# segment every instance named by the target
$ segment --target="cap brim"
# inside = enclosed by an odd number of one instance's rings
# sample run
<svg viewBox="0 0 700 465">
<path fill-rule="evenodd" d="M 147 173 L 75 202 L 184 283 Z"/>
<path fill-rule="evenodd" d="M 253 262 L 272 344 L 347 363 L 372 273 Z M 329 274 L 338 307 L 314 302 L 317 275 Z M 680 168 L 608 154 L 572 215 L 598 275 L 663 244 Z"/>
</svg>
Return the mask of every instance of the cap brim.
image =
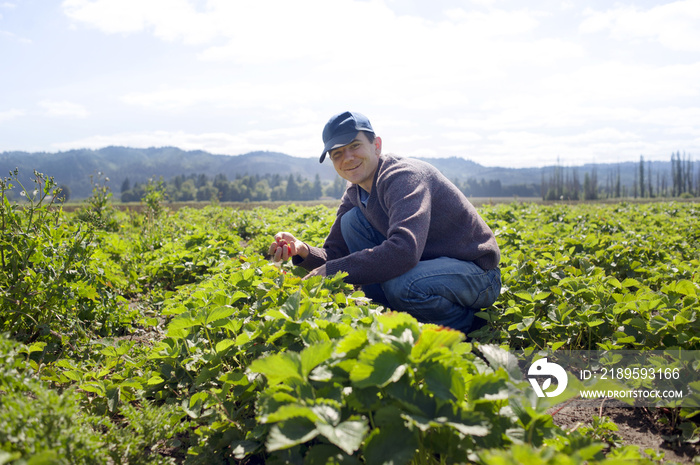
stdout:
<svg viewBox="0 0 700 465">
<path fill-rule="evenodd" d="M 321 164 L 324 160 L 328 152 L 336 148 L 344 146 L 350 144 L 356 137 L 360 130 L 350 133 L 342 134 L 335 137 L 331 139 L 325 144 L 324 151 L 321 156 L 319 161 Z"/>
</svg>

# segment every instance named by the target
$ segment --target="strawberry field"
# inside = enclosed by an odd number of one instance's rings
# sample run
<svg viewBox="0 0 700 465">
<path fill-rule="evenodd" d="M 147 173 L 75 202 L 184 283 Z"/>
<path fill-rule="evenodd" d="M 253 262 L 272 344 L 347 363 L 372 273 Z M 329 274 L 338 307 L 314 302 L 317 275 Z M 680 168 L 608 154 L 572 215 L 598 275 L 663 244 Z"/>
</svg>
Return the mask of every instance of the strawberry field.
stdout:
<svg viewBox="0 0 700 465">
<path fill-rule="evenodd" d="M 700 246 L 699 205 L 691 203 L 541 205 L 522 203 L 480 206 L 479 211 L 494 231 L 502 251 L 503 292 L 495 305 L 479 314 L 489 322 L 466 342 L 460 332 L 415 322 L 410 316 L 374 305 L 339 276 L 306 279 L 288 263 L 274 264 L 265 255 L 275 233 L 284 229 L 314 245 L 322 244 L 336 212 L 324 206 L 289 206 L 240 210 L 211 205 L 174 211 L 165 208 L 157 186 L 148 192 L 142 212 L 118 211 L 111 206 L 107 191 L 96 188 L 92 199 L 76 212 L 66 213 L 52 202 L 52 181 L 38 174 L 34 186 L 22 186 L 15 176 L 2 181 L 0 259 L 0 464 L 177 464 L 258 463 L 358 464 L 541 463 L 562 464 L 663 463 L 666 452 L 619 441 L 615 423 L 604 415 L 582 418 L 576 427 L 559 426 L 551 404 L 538 400 L 508 354 L 516 350 L 700 350 Z M 652 414 L 670 452 L 690 463 L 700 436 L 699 409 L 685 406 L 660 408 Z M 11 203 L 5 194 L 10 189 L 23 192 L 23 203 Z M 688 395 L 700 393 L 700 383 L 693 382 Z"/>
</svg>

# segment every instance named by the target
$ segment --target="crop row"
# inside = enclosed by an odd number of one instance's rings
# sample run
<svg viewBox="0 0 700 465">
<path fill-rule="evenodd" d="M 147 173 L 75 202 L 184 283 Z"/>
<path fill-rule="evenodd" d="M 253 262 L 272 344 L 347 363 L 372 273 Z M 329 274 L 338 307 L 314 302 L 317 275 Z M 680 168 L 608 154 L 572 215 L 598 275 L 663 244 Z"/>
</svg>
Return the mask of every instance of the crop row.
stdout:
<svg viewBox="0 0 700 465">
<path fill-rule="evenodd" d="M 698 209 L 694 204 L 547 206 L 520 204 L 481 207 L 482 214 L 494 230 L 502 250 L 504 291 L 495 305 L 480 314 L 490 322 L 475 335 L 479 343 L 466 343 L 459 332 L 415 322 L 411 317 L 374 305 L 339 276 L 302 280 L 289 263 L 277 266 L 263 256 L 275 232 L 285 229 L 313 244 L 321 244 L 335 215 L 329 208 L 291 206 L 243 211 L 212 207 L 171 212 L 155 209 L 141 214 L 104 209 L 67 215 L 35 203 L 33 212 L 3 203 L 3 257 L 0 358 L 0 463 L 553 463 L 605 463 L 624 458 L 651 464 L 662 457 L 608 442 L 604 422 L 568 432 L 554 425 L 546 404 L 534 398 L 508 349 L 698 349 L 699 244 Z M 693 441 L 699 436 L 691 410 L 678 411 L 678 440 Z"/>
</svg>

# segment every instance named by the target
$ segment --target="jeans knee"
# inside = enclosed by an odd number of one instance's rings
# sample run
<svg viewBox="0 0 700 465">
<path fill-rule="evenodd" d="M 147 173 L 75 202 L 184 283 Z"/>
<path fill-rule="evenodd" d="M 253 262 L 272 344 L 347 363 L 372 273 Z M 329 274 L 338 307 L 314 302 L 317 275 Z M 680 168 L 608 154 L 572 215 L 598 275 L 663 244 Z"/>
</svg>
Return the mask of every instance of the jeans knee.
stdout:
<svg viewBox="0 0 700 465">
<path fill-rule="evenodd" d="M 496 268 L 488 271 L 486 275 L 488 279 L 488 285 L 480 294 L 473 306 L 475 308 L 485 308 L 493 305 L 500 295 L 501 287 L 501 276 L 500 269 Z"/>
<path fill-rule="evenodd" d="M 380 284 L 387 301 L 393 309 L 412 312 L 415 309 L 423 307 L 429 302 L 435 303 L 436 299 L 441 301 L 441 296 L 431 293 L 420 285 L 420 279 L 416 282 L 407 281 L 403 275 Z"/>
<path fill-rule="evenodd" d="M 405 303 L 407 299 L 407 294 L 406 296 L 407 289 L 405 283 L 398 279 L 392 279 L 385 282 L 381 283 L 381 287 L 388 302 L 392 308 L 399 309 L 405 308 Z"/>
</svg>

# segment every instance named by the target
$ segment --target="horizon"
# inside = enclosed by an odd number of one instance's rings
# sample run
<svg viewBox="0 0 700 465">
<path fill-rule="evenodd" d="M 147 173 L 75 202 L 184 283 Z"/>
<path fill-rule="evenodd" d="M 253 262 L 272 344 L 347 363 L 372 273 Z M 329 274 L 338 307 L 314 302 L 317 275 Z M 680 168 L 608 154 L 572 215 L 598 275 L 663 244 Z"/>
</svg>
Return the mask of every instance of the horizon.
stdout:
<svg viewBox="0 0 700 465">
<path fill-rule="evenodd" d="M 663 1 L 629 0 L 612 4 L 605 0 L 538 0 L 525 5 L 516 0 L 438 0 L 429 4 L 415 0 L 301 0 L 292 4 L 281 0 L 246 4 L 208 0 L 145 0 L 7 0 L 0 2 L 0 47 L 7 72 L 0 74 L 0 87 L 9 90 L 0 103 L 0 151 L 56 152 L 117 146 L 143 148 L 169 145 L 231 156 L 265 150 L 307 159 L 320 156 L 322 127 L 332 115 L 349 109 L 368 115 L 387 152 L 415 158 L 463 158 L 488 167 L 529 167 L 585 165 L 669 160 L 672 153 L 700 153 L 700 2 L 694 0 Z"/>
<path fill-rule="evenodd" d="M 111 148 L 135 150 L 156 150 L 173 149 L 181 151 L 185 153 L 202 152 L 208 155 L 226 157 L 235 157 L 251 155 L 261 153 L 266 153 L 279 155 L 306 160 L 315 160 L 319 157 L 312 156 L 304 157 L 271 150 L 256 150 L 244 153 L 234 155 L 215 153 L 200 149 L 196 149 L 186 150 L 179 147 L 166 145 L 157 147 L 137 147 L 113 145 L 97 148 L 78 148 L 52 152 L 46 152 L 42 151 L 34 152 L 30 152 L 18 150 L 14 151 L 4 151 L 0 152 L 0 156 L 3 156 L 14 153 L 22 153 L 30 155 L 58 155 L 68 153 L 75 151 L 90 151 L 97 152 Z M 452 156 L 436 157 L 415 157 L 429 162 L 431 160 L 440 160 L 457 159 L 476 164 L 485 168 L 504 169 L 543 169 L 556 167 L 567 168 L 584 168 L 590 166 L 603 165 L 612 165 L 628 163 L 633 164 L 639 164 L 641 160 L 628 160 L 616 162 L 586 162 L 578 164 L 564 164 L 560 162 L 556 162 L 552 164 L 535 166 L 522 166 L 512 167 L 501 165 L 486 165 L 472 159 L 465 157 Z M 643 159 L 645 164 L 652 163 L 671 163 L 671 155 L 670 153 L 668 159 L 652 160 Z M 689 154 L 680 151 L 679 153 L 684 161 L 688 157 L 690 161 L 694 163 L 695 159 Z M 322 166 L 333 166 L 323 162 Z M 382 152 L 382 156 L 390 154 Z M 393 155 L 402 156 L 398 154 L 391 154 Z"/>
</svg>

